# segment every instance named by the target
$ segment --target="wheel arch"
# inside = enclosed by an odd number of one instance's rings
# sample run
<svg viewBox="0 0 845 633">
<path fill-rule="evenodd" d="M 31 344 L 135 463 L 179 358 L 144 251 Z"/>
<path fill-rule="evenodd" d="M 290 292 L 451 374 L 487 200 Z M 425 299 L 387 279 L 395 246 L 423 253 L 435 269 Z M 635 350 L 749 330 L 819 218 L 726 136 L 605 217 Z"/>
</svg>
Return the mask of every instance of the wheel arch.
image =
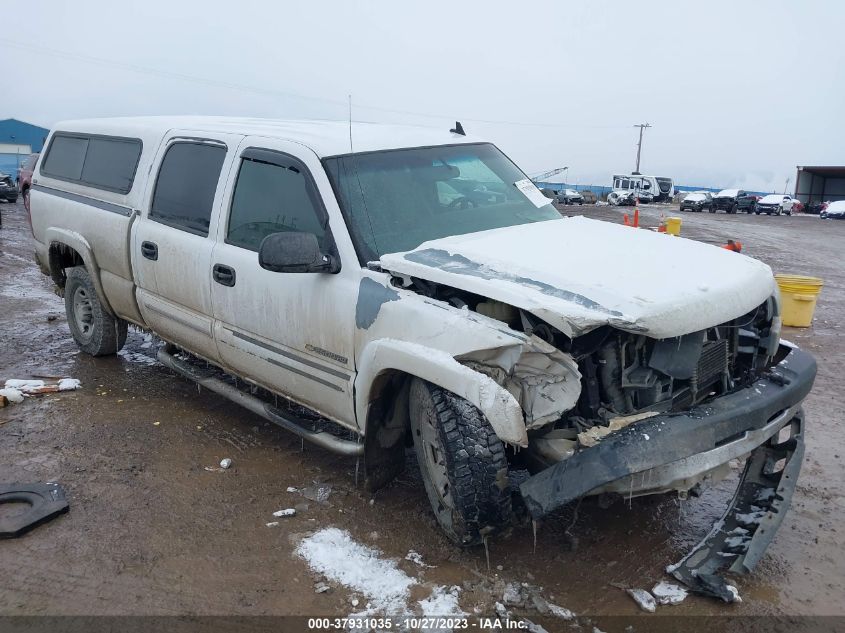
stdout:
<svg viewBox="0 0 845 633">
<path fill-rule="evenodd" d="M 418 344 L 392 339 L 384 339 L 370 342 L 361 354 L 356 382 L 356 417 L 365 435 L 369 435 L 372 423 L 384 409 L 379 410 L 378 403 L 383 400 L 389 386 L 408 381 L 403 377 L 411 376 L 420 378 L 458 395 L 473 404 L 483 413 L 502 442 L 523 447 L 527 446 L 527 432 L 522 408 L 513 395 L 491 378 L 464 365 L 447 353 Z"/>
<path fill-rule="evenodd" d="M 63 289 L 66 281 L 65 269 L 81 265 L 86 268 L 91 278 L 101 304 L 107 313 L 114 317 L 114 312 L 107 299 L 100 279 L 100 269 L 97 263 L 90 245 L 81 234 L 63 229 L 51 228 L 45 232 L 45 240 L 48 244 L 47 258 L 50 276 L 59 288 Z"/>
</svg>

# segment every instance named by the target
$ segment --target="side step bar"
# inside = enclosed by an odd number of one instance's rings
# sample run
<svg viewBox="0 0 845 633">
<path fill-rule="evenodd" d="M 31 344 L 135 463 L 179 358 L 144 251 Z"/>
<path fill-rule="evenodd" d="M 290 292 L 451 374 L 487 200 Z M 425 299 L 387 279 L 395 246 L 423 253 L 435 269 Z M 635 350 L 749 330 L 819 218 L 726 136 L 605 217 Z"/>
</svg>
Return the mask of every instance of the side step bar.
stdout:
<svg viewBox="0 0 845 633">
<path fill-rule="evenodd" d="M 175 357 L 165 349 L 160 349 L 157 354 L 159 362 L 186 378 L 215 393 L 222 396 L 285 429 L 320 447 L 340 455 L 353 456 L 361 456 L 364 452 L 364 443 L 339 438 L 325 431 L 307 428 L 308 423 L 281 409 L 271 406 L 255 396 L 248 394 L 213 376 L 204 375 L 189 364 Z"/>
</svg>

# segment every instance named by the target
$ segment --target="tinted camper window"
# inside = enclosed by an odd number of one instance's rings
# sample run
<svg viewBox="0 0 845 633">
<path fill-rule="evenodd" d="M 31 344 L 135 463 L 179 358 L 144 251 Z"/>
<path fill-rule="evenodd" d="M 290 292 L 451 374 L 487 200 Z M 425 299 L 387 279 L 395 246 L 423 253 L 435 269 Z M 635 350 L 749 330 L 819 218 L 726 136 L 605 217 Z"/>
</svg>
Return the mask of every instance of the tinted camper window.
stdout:
<svg viewBox="0 0 845 633">
<path fill-rule="evenodd" d="M 202 143 L 180 142 L 172 145 L 168 148 L 160 168 L 149 215 L 151 219 L 198 235 L 207 236 L 215 193 L 227 150 L 224 146 Z"/>
<path fill-rule="evenodd" d="M 47 176 L 96 188 L 125 194 L 131 190 L 142 147 L 141 140 L 92 135 L 59 133 L 54 135 L 41 168 L 41 172 Z"/>
</svg>

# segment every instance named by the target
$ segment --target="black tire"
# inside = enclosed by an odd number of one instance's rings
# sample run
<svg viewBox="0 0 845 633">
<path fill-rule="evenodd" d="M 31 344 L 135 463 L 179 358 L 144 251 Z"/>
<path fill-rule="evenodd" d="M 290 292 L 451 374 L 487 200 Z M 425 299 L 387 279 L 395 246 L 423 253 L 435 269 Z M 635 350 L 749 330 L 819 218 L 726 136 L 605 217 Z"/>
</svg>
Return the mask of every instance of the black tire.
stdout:
<svg viewBox="0 0 845 633">
<path fill-rule="evenodd" d="M 478 545 L 488 536 L 507 530 L 511 526 L 513 513 L 505 447 L 481 412 L 472 404 L 450 392 L 415 377 L 410 387 L 409 411 L 415 450 L 427 493 L 438 523 L 450 539 L 462 546 Z"/>
<path fill-rule="evenodd" d="M 710 213 L 716 213 L 717 210 L 718 209 L 712 206 L 711 206 L 709 210 Z"/>
<path fill-rule="evenodd" d="M 126 321 L 107 314 L 100 302 L 90 275 L 83 265 L 68 269 L 65 287 L 65 304 L 68 323 L 73 338 L 82 351 L 92 356 L 114 355 L 124 346 L 127 337 L 128 325 Z"/>
</svg>

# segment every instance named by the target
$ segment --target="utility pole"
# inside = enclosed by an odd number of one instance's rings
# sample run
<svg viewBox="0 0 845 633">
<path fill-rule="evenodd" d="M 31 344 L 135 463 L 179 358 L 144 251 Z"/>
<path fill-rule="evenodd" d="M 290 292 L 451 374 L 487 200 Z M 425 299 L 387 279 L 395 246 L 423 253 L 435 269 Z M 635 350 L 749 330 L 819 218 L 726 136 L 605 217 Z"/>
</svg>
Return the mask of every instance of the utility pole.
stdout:
<svg viewBox="0 0 845 633">
<path fill-rule="evenodd" d="M 639 133 L 639 140 L 637 146 L 637 153 L 635 174 L 639 174 L 640 166 L 641 149 L 642 145 L 643 132 L 645 128 L 653 127 L 647 122 L 644 124 L 639 124 L 632 126 L 640 128 Z"/>
</svg>

